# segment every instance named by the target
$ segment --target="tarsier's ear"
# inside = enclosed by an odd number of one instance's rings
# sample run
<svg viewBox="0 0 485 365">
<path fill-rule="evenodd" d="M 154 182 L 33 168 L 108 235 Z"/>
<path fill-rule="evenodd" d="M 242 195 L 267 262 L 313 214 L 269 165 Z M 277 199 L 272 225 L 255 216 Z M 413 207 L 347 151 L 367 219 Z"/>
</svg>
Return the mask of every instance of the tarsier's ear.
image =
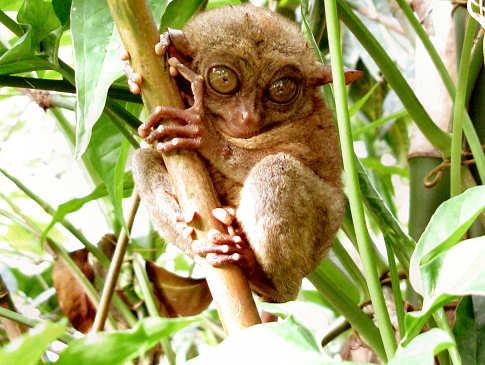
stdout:
<svg viewBox="0 0 485 365">
<path fill-rule="evenodd" d="M 331 68 L 329 65 L 325 65 L 321 63 L 315 63 L 315 67 L 310 80 L 310 86 L 319 86 L 327 84 L 333 82 Z M 354 70 L 344 67 L 345 83 L 347 85 L 363 76 L 363 72 L 358 70 Z"/>
</svg>

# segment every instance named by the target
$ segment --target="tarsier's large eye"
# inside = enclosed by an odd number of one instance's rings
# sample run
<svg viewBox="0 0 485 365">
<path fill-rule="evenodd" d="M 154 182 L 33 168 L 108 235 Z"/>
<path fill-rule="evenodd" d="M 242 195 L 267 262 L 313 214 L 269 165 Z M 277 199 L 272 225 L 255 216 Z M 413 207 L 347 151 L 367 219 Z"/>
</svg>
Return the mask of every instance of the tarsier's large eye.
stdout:
<svg viewBox="0 0 485 365">
<path fill-rule="evenodd" d="M 289 77 L 283 77 L 273 82 L 269 87 L 267 91 L 269 100 L 279 104 L 285 104 L 291 102 L 295 98 L 299 91 L 298 81 L 293 78 Z"/>
<path fill-rule="evenodd" d="M 216 91 L 223 94 L 231 94 L 237 91 L 239 85 L 239 81 L 237 76 L 235 72 L 229 68 L 225 66 L 214 66 L 209 69 L 208 76 L 208 82 L 211 87 Z"/>
</svg>

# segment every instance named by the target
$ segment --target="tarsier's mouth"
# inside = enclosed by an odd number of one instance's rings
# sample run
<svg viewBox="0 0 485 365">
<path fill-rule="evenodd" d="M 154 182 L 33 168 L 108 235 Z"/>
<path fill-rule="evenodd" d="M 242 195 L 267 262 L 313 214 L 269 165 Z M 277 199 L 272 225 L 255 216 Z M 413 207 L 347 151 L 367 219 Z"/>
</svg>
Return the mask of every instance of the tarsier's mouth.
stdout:
<svg viewBox="0 0 485 365">
<path fill-rule="evenodd" d="M 252 137 L 256 136 L 261 133 L 265 129 L 260 125 L 250 128 L 246 126 L 240 127 L 229 121 L 223 117 L 219 116 L 216 116 L 214 125 L 218 132 L 225 136 L 231 137 L 233 138 L 248 139 Z"/>
</svg>

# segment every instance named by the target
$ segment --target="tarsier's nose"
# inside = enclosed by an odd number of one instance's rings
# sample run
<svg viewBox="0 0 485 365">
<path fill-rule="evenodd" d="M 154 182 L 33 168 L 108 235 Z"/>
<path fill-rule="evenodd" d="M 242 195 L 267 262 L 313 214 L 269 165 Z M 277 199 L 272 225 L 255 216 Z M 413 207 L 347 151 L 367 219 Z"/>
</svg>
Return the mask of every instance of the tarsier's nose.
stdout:
<svg viewBox="0 0 485 365">
<path fill-rule="evenodd" d="M 261 118 L 260 114 L 257 110 L 254 96 L 249 98 L 241 98 L 239 108 L 239 112 L 240 112 L 239 116 L 241 125 L 250 126 L 259 125 Z"/>
</svg>

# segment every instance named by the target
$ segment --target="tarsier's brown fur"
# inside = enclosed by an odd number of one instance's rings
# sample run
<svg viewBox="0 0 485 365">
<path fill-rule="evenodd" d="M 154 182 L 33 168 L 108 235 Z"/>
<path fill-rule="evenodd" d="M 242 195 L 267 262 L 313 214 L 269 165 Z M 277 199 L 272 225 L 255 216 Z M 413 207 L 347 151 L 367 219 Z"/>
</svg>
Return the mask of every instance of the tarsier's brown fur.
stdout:
<svg viewBox="0 0 485 365">
<path fill-rule="evenodd" d="M 236 96 L 219 95 L 206 86 L 204 94 L 205 130 L 202 135 L 202 145 L 198 150 L 205 160 L 222 204 L 236 207 L 236 217 L 244 232 L 257 260 L 273 287 L 270 291 L 249 278 L 252 288 L 266 300 L 280 302 L 295 299 L 303 277 L 316 268 L 330 248 L 344 214 L 344 195 L 341 189 L 341 160 L 338 140 L 331 116 L 315 87 L 329 81 L 328 69 L 320 65 L 297 26 L 285 18 L 268 10 L 250 5 L 217 8 L 197 15 L 185 25 L 183 31 L 190 45 L 190 53 L 193 58 L 188 65 L 192 70 L 205 77 L 208 68 L 215 64 L 228 64 L 236 70 L 242 85 Z M 146 149 L 135 153 L 133 168 L 135 183 L 144 203 L 149 209 L 153 220 L 163 237 L 191 254 L 191 239 L 184 238 L 181 232 L 183 225 L 175 222 L 180 209 L 174 197 L 166 170 L 157 152 Z M 301 82 L 300 94 L 288 105 L 272 105 L 265 99 L 265 91 L 269 82 L 282 70 L 287 70 Z M 242 99 L 257 116 L 256 122 L 262 127 L 246 139 L 231 136 L 225 126 L 230 123 L 237 123 L 240 116 Z"/>
</svg>

